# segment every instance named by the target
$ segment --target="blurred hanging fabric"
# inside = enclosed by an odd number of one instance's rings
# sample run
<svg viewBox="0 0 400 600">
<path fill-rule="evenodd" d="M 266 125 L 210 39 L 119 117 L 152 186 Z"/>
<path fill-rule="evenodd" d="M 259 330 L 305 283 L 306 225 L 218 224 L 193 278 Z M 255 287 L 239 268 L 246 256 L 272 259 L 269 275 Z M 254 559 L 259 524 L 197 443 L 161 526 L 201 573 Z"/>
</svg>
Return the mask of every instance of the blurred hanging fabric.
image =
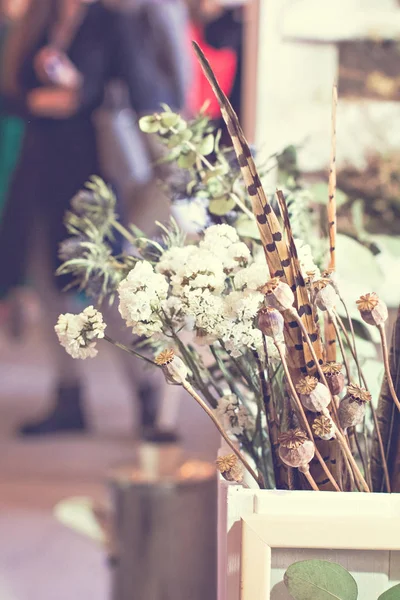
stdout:
<svg viewBox="0 0 400 600">
<path fill-rule="evenodd" d="M 205 54 L 211 65 L 223 91 L 229 98 L 234 84 L 237 66 L 237 60 L 235 52 L 229 48 L 225 48 L 217 49 L 211 46 L 206 42 L 204 28 L 201 24 L 193 23 L 190 26 L 190 33 L 191 39 L 199 44 Z M 189 109 L 192 114 L 197 114 L 204 104 L 208 102 L 207 112 L 211 118 L 218 119 L 221 115 L 218 102 L 215 97 L 196 57 L 193 52 L 193 84 L 190 91 L 188 101 Z"/>
</svg>

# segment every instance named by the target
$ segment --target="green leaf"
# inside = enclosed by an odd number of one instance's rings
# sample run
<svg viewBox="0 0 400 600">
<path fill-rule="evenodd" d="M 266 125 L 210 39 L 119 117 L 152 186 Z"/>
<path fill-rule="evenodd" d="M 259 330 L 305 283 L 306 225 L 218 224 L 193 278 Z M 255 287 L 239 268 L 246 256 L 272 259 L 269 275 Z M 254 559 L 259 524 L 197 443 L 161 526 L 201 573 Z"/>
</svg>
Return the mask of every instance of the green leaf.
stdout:
<svg viewBox="0 0 400 600">
<path fill-rule="evenodd" d="M 213 134 L 209 134 L 203 139 L 201 141 L 198 145 L 197 148 L 198 151 L 201 155 L 206 156 L 212 153 L 214 149 L 214 138 Z"/>
<path fill-rule="evenodd" d="M 140 119 L 139 120 L 139 126 L 141 130 L 145 133 L 154 133 L 159 131 L 161 125 L 160 124 L 158 120 L 153 116 L 145 116 Z"/>
<path fill-rule="evenodd" d="M 227 196 L 226 197 L 222 197 L 214 199 L 209 202 L 209 212 L 215 215 L 219 216 L 223 216 L 230 212 L 236 205 L 235 201 L 231 197 Z"/>
<path fill-rule="evenodd" d="M 316 560 L 308 560 L 295 563 L 288 568 L 284 577 L 284 582 L 291 596 L 296 600 L 357 600 L 358 594 L 358 590 L 356 582 L 349 572 L 340 565 L 326 561 Z"/>
<path fill-rule="evenodd" d="M 391 588 L 379 596 L 378 600 L 400 600 L 400 584 L 397 585 Z"/>
<path fill-rule="evenodd" d="M 164 112 L 160 114 L 161 122 L 162 126 L 165 127 L 169 129 L 176 126 L 180 119 L 180 115 L 176 114 L 172 112 Z"/>
<path fill-rule="evenodd" d="M 181 154 L 178 159 L 177 163 L 180 168 L 190 168 L 194 166 L 196 162 L 196 156 L 195 152 L 190 152 L 186 154 Z"/>
<path fill-rule="evenodd" d="M 259 231 L 255 220 L 248 218 L 245 214 L 241 214 L 238 218 L 235 223 L 235 228 L 240 236 L 244 238 L 260 239 Z"/>
<path fill-rule="evenodd" d="M 319 182 L 310 186 L 310 190 L 312 194 L 314 202 L 328 206 L 328 199 L 329 195 L 328 188 L 328 184 L 324 182 Z M 337 189 L 336 192 L 336 201 L 337 207 L 339 207 L 347 202 L 348 198 L 341 190 Z"/>
</svg>

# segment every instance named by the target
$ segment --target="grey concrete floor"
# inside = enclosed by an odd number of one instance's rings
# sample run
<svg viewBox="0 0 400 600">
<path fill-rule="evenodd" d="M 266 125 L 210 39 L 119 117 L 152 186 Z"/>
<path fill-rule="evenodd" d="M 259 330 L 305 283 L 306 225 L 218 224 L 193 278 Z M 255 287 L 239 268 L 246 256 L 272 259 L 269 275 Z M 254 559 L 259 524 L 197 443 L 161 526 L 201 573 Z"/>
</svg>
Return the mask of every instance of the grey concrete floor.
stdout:
<svg viewBox="0 0 400 600">
<path fill-rule="evenodd" d="M 103 347 L 96 359 L 82 363 L 87 391 L 87 403 L 91 427 L 90 435 L 65 435 L 45 437 L 27 441 L 17 437 L 15 431 L 19 424 L 44 413 L 51 403 L 51 391 L 54 375 L 49 354 L 37 326 L 31 326 L 23 342 L 10 341 L 0 330 L 0 600 L 106 600 L 109 596 L 109 583 L 104 550 L 93 541 L 59 523 L 53 515 L 53 506 L 62 499 L 77 496 L 87 496 L 100 501 L 107 497 L 106 475 L 113 466 L 135 460 L 137 445 L 131 434 L 134 428 L 130 392 L 121 374 L 114 348 Z M 190 397 L 183 396 L 179 413 L 179 427 L 187 455 L 206 460 L 214 460 L 219 437 L 201 411 Z"/>
</svg>

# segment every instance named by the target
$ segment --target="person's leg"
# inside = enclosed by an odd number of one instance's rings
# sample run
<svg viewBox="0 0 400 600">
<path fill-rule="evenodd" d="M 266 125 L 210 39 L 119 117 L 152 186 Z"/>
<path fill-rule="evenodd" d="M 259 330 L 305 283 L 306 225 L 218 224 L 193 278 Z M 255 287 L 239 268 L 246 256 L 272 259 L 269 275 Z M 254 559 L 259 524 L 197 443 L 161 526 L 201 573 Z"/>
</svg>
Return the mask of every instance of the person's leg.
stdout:
<svg viewBox="0 0 400 600">
<path fill-rule="evenodd" d="M 43 336 L 53 363 L 53 367 L 55 371 L 54 404 L 48 413 L 42 419 L 23 425 L 19 431 L 24 435 L 36 435 L 52 433 L 60 431 L 81 431 L 86 428 L 86 424 L 80 380 L 79 362 L 68 355 L 59 343 L 54 328 L 60 314 L 67 311 L 70 297 L 57 289 L 52 271 L 51 261 L 46 241 L 47 237 L 43 229 L 44 223 L 35 223 L 35 235 L 28 272 L 33 281 L 38 294 L 42 309 L 41 325 Z"/>
<path fill-rule="evenodd" d="M 181 390 L 179 386 L 168 385 L 160 369 L 154 367 L 118 348 L 114 348 L 119 355 L 123 371 L 132 391 L 133 400 L 136 401 L 135 420 L 138 436 L 144 438 L 172 440 L 176 440 L 176 419 L 180 400 Z M 103 307 L 104 320 L 107 324 L 107 333 L 112 339 L 130 347 L 135 338 L 118 313 L 117 302 L 111 307 L 107 306 Z"/>
</svg>

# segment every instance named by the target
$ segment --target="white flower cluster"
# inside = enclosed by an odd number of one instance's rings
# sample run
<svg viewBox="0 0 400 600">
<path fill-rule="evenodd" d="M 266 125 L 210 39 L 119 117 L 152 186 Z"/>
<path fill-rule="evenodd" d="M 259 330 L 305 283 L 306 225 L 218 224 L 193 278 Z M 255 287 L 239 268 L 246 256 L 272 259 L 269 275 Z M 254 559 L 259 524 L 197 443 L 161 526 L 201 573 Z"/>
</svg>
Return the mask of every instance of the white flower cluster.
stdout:
<svg viewBox="0 0 400 600">
<path fill-rule="evenodd" d="M 60 344 L 65 348 L 66 352 L 74 358 L 86 359 L 95 357 L 98 352 L 96 348 L 96 340 L 104 337 L 104 332 L 106 325 L 103 321 L 103 317 L 101 313 L 92 306 L 88 306 L 82 313 L 76 315 L 69 313 L 60 315 L 55 328 Z"/>
<path fill-rule="evenodd" d="M 151 263 L 144 261 L 139 261 L 124 280 L 120 284 L 118 289 L 119 299 L 119 311 L 122 317 L 126 322 L 127 326 L 131 327 L 134 334 L 150 337 L 152 334 L 161 332 L 163 328 L 163 324 L 160 315 L 164 301 L 167 299 L 169 286 L 167 279 L 161 273 L 155 273 Z"/>
<path fill-rule="evenodd" d="M 233 394 L 228 394 L 220 397 L 215 413 L 219 421 L 227 433 L 237 436 L 243 435 L 246 432 L 251 434 L 254 431 L 255 423 L 254 417 L 250 414 L 244 405 L 239 403 L 237 396 Z"/>
<path fill-rule="evenodd" d="M 242 242 L 240 242 L 239 236 L 234 228 L 225 224 L 220 225 L 214 225 L 208 228 L 205 232 L 204 238 L 200 243 L 200 247 L 207 250 L 220 259 L 223 269 L 226 274 L 230 274 L 247 265 L 251 259 L 251 254 L 249 248 Z"/>
</svg>

